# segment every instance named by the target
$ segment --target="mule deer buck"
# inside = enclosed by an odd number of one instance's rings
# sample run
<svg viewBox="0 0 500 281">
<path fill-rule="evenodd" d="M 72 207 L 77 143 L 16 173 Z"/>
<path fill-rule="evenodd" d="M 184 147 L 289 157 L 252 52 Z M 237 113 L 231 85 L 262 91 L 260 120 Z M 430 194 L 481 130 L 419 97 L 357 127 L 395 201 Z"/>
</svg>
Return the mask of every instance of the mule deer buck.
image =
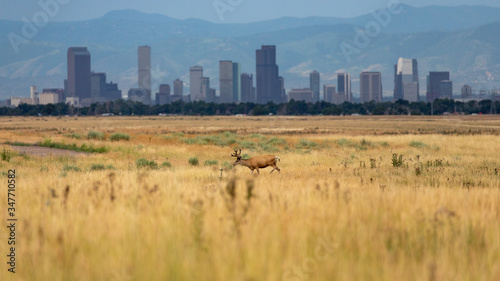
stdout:
<svg viewBox="0 0 500 281">
<path fill-rule="evenodd" d="M 276 170 L 280 173 L 280 169 L 276 165 L 279 160 L 280 162 L 280 157 L 273 155 L 266 155 L 256 156 L 249 159 L 242 159 L 241 154 L 241 149 L 239 149 L 239 153 L 237 149 L 230 157 L 236 157 L 236 161 L 232 164 L 235 166 L 239 164 L 248 167 L 251 171 L 251 175 L 255 169 L 260 175 L 259 168 L 265 168 L 269 166 L 273 167 L 270 173 Z"/>
</svg>

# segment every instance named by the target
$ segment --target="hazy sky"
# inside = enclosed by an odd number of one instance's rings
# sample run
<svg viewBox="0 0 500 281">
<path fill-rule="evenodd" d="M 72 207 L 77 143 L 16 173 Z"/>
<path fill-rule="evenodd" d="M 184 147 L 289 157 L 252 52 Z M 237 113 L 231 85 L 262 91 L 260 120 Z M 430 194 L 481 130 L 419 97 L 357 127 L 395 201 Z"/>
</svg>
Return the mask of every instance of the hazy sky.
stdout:
<svg viewBox="0 0 500 281">
<path fill-rule="evenodd" d="M 20 20 L 24 17 L 31 19 L 39 12 L 44 10 L 39 3 L 57 4 L 58 7 L 51 8 L 49 15 L 51 21 L 58 21 L 81 20 L 97 18 L 112 10 L 123 9 L 134 9 L 148 13 L 157 13 L 180 19 L 191 18 L 197 18 L 217 22 L 248 22 L 265 20 L 288 16 L 301 17 L 312 16 L 352 17 L 386 7 L 390 3 L 399 0 L 267 0 L 147 0 L 141 1 L 133 0 L 7 0 L 0 0 L 0 19 Z M 414 6 L 441 5 L 482 5 L 500 7 L 500 1 L 496 0 L 401 0 L 400 2 Z"/>
</svg>

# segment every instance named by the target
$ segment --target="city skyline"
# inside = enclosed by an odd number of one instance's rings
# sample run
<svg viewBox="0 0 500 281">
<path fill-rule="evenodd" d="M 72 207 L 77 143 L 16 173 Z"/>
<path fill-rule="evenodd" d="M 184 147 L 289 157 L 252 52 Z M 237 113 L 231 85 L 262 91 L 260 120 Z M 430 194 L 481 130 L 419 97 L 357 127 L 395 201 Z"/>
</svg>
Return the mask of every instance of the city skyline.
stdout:
<svg viewBox="0 0 500 281">
<path fill-rule="evenodd" d="M 301 100 L 314 103 L 323 100 L 337 104 L 347 101 L 353 102 L 350 87 L 351 74 L 347 73 L 339 73 L 337 79 L 339 91 L 335 91 L 335 85 L 324 84 L 322 94 L 319 90 L 320 86 L 320 73 L 314 70 L 309 75 L 310 79 L 309 88 L 297 88 L 286 91 L 283 78 L 279 76 L 279 67 L 276 63 L 276 45 L 262 45 L 261 49 L 256 49 L 256 73 L 260 73 L 260 80 L 261 95 L 256 95 L 253 85 L 253 75 L 240 72 L 241 67 L 239 63 L 228 61 L 219 61 L 220 93 L 216 95 L 216 89 L 210 88 L 210 77 L 203 77 L 203 67 L 199 66 L 190 67 L 191 78 L 190 84 L 191 90 L 188 96 L 178 95 L 177 99 L 223 103 L 242 102 L 242 91 L 246 100 L 251 102 L 264 103 L 271 101 L 278 103 L 294 100 Z M 113 99 L 123 98 L 116 84 L 106 82 L 106 73 L 100 73 L 90 72 L 90 53 L 86 47 L 69 47 L 67 53 L 68 77 L 65 81 L 65 93 L 70 103 L 86 105 L 91 103 Z M 160 84 L 158 93 L 151 97 L 151 46 L 138 46 L 138 88 L 133 88 L 128 91 L 127 99 L 141 102 L 148 105 L 169 103 L 171 95 L 169 84 Z M 394 100 L 402 99 L 412 102 L 419 101 L 418 88 L 418 66 L 417 59 L 407 59 L 400 57 L 394 67 Z M 453 83 L 450 78 L 450 73 L 443 71 L 431 71 L 427 76 L 427 84 L 426 101 L 432 101 L 437 98 L 453 98 Z M 372 101 L 379 102 L 384 101 L 382 94 L 382 74 L 378 72 L 360 72 L 360 103 Z M 24 103 L 37 104 L 37 98 L 36 86 L 31 86 L 30 98 L 25 98 Z M 465 85 L 461 89 L 461 96 L 468 98 L 472 97 L 472 87 Z M 183 92 L 183 83 L 178 77 L 173 83 L 176 92 Z M 58 100 L 46 96 L 44 100 Z M 245 86 L 240 82 L 245 79 Z M 42 93 L 51 94 L 56 91 Z M 18 102 L 24 102 L 22 98 Z"/>
<path fill-rule="evenodd" d="M 139 45 L 149 45 L 156 51 L 151 56 L 152 99 L 160 84 L 170 83 L 177 78 L 183 79 L 189 93 L 189 74 L 187 65 L 200 65 L 204 68 L 213 88 L 220 89 L 217 64 L 218 60 L 232 60 L 240 63 L 241 72 L 255 75 L 253 51 L 261 44 L 274 44 L 281 50 L 276 58 L 287 89 L 307 87 L 310 73 L 316 69 L 320 74 L 321 84 L 338 84 L 335 79 L 338 72 L 347 72 L 353 75 L 352 86 L 354 97 L 359 98 L 359 79 L 357 74 L 363 71 L 381 71 L 384 82 L 384 99 L 393 94 L 393 78 L 390 69 L 398 59 L 393 56 L 409 53 L 406 57 L 418 57 L 420 72 L 420 85 L 425 85 L 425 74 L 430 71 L 450 71 L 454 81 L 454 95 L 459 96 L 461 86 L 469 83 L 475 91 L 499 88 L 495 60 L 478 60 L 481 56 L 488 57 L 493 50 L 480 39 L 477 44 L 463 36 L 460 32 L 451 37 L 463 38 L 464 42 L 436 42 L 434 46 L 424 42 L 431 37 L 416 38 L 421 36 L 411 32 L 415 39 L 427 45 L 421 50 L 394 49 L 398 45 L 409 46 L 392 28 L 400 25 L 399 17 L 394 14 L 388 26 L 382 29 L 382 33 L 369 40 L 367 48 L 353 45 L 360 58 L 364 56 L 372 58 L 365 60 L 357 59 L 350 64 L 341 52 L 340 44 L 356 38 L 347 34 L 343 36 L 344 31 L 335 26 L 327 27 L 325 37 L 320 41 L 310 40 L 307 34 L 311 32 L 311 39 L 321 34 L 323 27 L 312 27 L 313 23 L 324 24 L 336 24 L 325 19 L 311 18 L 300 20 L 289 19 L 245 26 L 238 25 L 230 26 L 239 32 L 247 33 L 257 27 L 256 33 L 280 29 L 288 21 L 292 26 L 281 32 L 274 32 L 272 37 L 281 38 L 288 33 L 294 36 L 287 41 L 295 43 L 291 44 L 281 39 L 266 39 L 263 33 L 252 40 L 246 37 L 242 39 L 220 34 L 224 25 L 213 26 L 201 23 L 171 21 L 172 29 L 181 24 L 185 24 L 201 35 L 200 40 L 190 37 L 190 32 L 181 35 L 192 39 L 183 43 L 179 40 L 161 39 L 157 42 L 151 41 L 152 36 L 159 27 L 168 38 L 168 29 L 161 28 L 155 22 L 168 20 L 154 15 L 138 14 L 122 11 L 105 18 L 122 30 L 132 31 L 122 35 L 104 27 L 100 36 L 99 30 L 81 30 L 82 23 L 74 23 L 75 32 L 69 37 L 71 41 L 88 38 L 88 44 L 77 43 L 69 46 L 86 46 L 93 51 L 92 71 L 99 72 L 105 68 L 110 80 L 118 82 L 127 94 L 129 88 L 137 87 L 137 78 L 132 76 L 132 71 L 138 71 L 136 63 L 132 61 L 132 51 Z M 16 79 L 24 77 L 28 85 L 36 84 L 40 88 L 63 87 L 62 83 L 53 82 L 62 81 L 60 69 L 65 66 L 58 52 L 50 46 L 63 46 L 68 43 L 58 41 L 45 43 L 45 40 L 59 36 L 52 31 L 54 25 L 50 23 L 36 30 L 33 38 L 29 38 L 30 45 L 37 46 L 35 50 L 28 51 L 21 42 L 19 54 L 9 55 L 9 47 L 0 61 L 0 99 L 26 95 L 26 85 L 22 86 Z M 405 17 L 410 19 L 429 10 L 436 11 L 442 17 L 445 10 L 439 7 L 420 10 L 404 7 Z M 449 26 L 453 25 L 462 31 L 482 23 L 473 21 L 464 27 L 459 27 L 466 22 L 451 20 Z M 357 19 L 357 25 L 372 24 L 373 15 L 368 14 L 363 18 Z M 475 50 L 466 56 L 457 55 L 456 46 L 462 46 L 466 49 Z M 376 50 L 381 48 L 394 50 L 394 55 L 388 54 L 379 55 Z M 450 18 L 458 19 L 463 13 L 456 9 L 450 12 Z M 313 45 L 323 48 L 310 48 L 310 51 L 301 50 L 299 46 L 304 44 Z M 211 39 L 206 30 L 213 30 L 215 37 L 222 36 L 227 39 Z M 210 43 L 206 47 L 196 50 L 203 40 Z M 23 36 L 21 26 L 11 30 Z M 304 35 L 293 26 L 305 26 Z M 425 86 L 421 86 L 419 95 L 426 95 Z M 148 32 L 135 33 L 133 26 Z M 328 38 L 334 38 L 337 34 L 342 37 L 336 42 Z M 223 48 L 228 52 L 218 52 L 215 46 Z M 471 17 L 478 12 L 477 7 L 472 9 Z M 97 20 L 91 26 L 102 28 Z M 414 28 L 407 23 L 403 22 L 404 28 Z M 448 27 L 437 24 L 435 30 Z M 66 34 L 65 26 L 61 26 L 61 34 Z M 129 33 L 129 43 L 136 42 L 136 47 L 126 42 Z M 132 21 L 122 21 L 128 15 Z M 430 48 L 434 49 L 433 53 L 429 53 Z M 421 24 L 416 29 L 423 29 Z M 469 36 L 476 38 L 479 34 Z M 381 41 L 386 43 L 377 45 Z M 393 40 L 387 40 L 392 36 Z"/>
</svg>

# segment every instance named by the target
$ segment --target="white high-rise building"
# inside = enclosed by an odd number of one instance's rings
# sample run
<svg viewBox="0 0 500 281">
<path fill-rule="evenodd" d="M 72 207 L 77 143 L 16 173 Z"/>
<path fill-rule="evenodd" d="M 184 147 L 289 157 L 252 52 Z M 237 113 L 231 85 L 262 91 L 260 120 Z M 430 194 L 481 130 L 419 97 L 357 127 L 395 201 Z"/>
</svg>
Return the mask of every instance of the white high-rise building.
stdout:
<svg viewBox="0 0 500 281">
<path fill-rule="evenodd" d="M 418 67 L 418 63 L 416 59 L 399 58 L 398 62 L 395 66 L 395 77 L 394 100 L 402 99 L 411 102 L 416 102 L 420 100 L 419 95 L 419 84 Z"/>
</svg>

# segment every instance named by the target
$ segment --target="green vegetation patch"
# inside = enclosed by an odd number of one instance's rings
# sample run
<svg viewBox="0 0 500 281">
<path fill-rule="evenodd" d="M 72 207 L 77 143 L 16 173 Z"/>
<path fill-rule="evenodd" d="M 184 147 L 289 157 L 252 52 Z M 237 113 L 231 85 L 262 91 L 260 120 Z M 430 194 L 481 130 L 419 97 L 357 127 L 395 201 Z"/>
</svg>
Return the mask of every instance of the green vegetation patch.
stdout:
<svg viewBox="0 0 500 281">
<path fill-rule="evenodd" d="M 64 165 L 62 170 L 65 172 L 80 172 L 81 170 L 78 166 L 65 164 L 66 165 Z"/>
<path fill-rule="evenodd" d="M 113 170 L 116 168 L 112 165 L 96 164 L 92 164 L 89 169 L 91 171 L 98 171 L 109 170 Z"/>
<path fill-rule="evenodd" d="M 80 147 L 76 144 L 68 144 L 53 142 L 53 141 L 49 139 L 45 139 L 45 140 L 37 143 L 36 145 L 43 147 L 55 148 L 59 149 L 70 150 L 77 152 L 94 153 L 105 153 L 109 151 L 110 150 L 106 147 L 102 146 L 103 147 L 98 147 L 96 148 L 91 145 L 83 144 Z"/>
<path fill-rule="evenodd" d="M 92 140 L 105 140 L 105 134 L 101 132 L 97 131 L 90 130 L 87 135 L 87 139 Z"/>
<path fill-rule="evenodd" d="M 130 135 L 121 133 L 114 133 L 108 138 L 112 141 L 122 141 L 120 140 L 129 141 L 130 139 Z"/>
<path fill-rule="evenodd" d="M 419 141 L 411 141 L 409 145 L 412 147 L 419 148 L 426 148 L 429 146 L 424 143 Z"/>
<path fill-rule="evenodd" d="M 188 161 L 190 165 L 195 166 L 199 165 L 199 161 L 197 157 L 191 157 Z"/>
<path fill-rule="evenodd" d="M 162 168 L 172 168 L 172 166 L 170 162 L 166 161 L 164 161 L 161 165 Z"/>
<path fill-rule="evenodd" d="M 141 158 L 136 160 L 136 166 L 139 170 L 140 168 L 157 169 L 158 167 L 158 166 L 156 162 L 152 160 L 151 161 L 144 158 Z"/>
<path fill-rule="evenodd" d="M 213 166 L 218 164 L 218 161 L 216 160 L 206 160 L 205 162 L 204 160 L 204 165 L 207 166 Z"/>
</svg>

